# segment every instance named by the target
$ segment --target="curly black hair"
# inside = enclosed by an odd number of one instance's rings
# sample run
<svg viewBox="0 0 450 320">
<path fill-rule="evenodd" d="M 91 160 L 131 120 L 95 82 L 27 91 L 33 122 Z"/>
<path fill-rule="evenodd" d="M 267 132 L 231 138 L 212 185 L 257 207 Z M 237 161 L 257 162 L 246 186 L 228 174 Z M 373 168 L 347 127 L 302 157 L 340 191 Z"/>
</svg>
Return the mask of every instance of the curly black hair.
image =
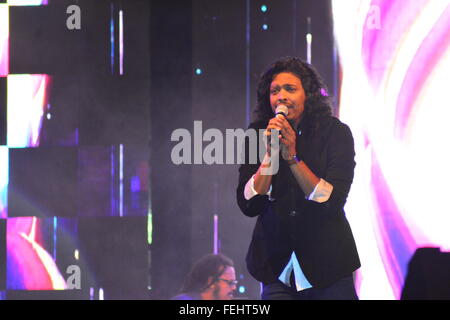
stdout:
<svg viewBox="0 0 450 320">
<path fill-rule="evenodd" d="M 195 264 L 188 274 L 180 291 L 181 293 L 192 292 L 202 292 L 219 279 L 227 267 L 234 267 L 234 264 L 232 260 L 226 256 L 222 254 L 208 254 L 199 259 Z M 212 278 L 212 282 L 207 282 L 210 277 Z"/>
<path fill-rule="evenodd" d="M 261 75 L 258 86 L 257 93 L 257 105 L 255 111 L 256 121 L 268 121 L 275 116 L 270 104 L 270 85 L 275 76 L 281 73 L 286 72 L 296 75 L 301 81 L 306 97 L 304 107 L 303 123 L 305 131 L 310 131 L 307 129 L 318 129 L 320 119 L 332 115 L 331 102 L 328 96 L 326 85 L 314 67 L 301 59 L 296 57 L 284 57 L 271 64 L 265 72 Z"/>
</svg>

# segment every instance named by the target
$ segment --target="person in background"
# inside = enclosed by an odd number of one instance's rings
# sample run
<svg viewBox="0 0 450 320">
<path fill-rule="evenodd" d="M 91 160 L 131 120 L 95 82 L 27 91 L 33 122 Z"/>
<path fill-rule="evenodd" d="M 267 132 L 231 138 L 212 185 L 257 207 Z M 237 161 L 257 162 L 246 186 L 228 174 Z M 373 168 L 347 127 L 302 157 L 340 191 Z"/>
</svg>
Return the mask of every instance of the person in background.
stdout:
<svg viewBox="0 0 450 320">
<path fill-rule="evenodd" d="M 233 261 L 229 258 L 222 254 L 208 254 L 198 260 L 188 274 L 181 289 L 179 294 L 172 298 L 171 300 L 229 300 L 233 299 L 237 283 Z"/>
</svg>

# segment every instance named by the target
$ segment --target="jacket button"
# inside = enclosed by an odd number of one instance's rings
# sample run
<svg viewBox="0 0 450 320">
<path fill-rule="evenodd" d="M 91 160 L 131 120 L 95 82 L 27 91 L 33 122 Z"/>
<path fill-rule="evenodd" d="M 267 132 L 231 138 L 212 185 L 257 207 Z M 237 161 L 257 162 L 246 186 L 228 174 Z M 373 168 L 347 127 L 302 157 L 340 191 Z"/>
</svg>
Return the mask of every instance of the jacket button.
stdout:
<svg viewBox="0 0 450 320">
<path fill-rule="evenodd" d="M 295 210 L 293 210 L 288 214 L 292 217 L 295 217 L 297 213 Z"/>
</svg>

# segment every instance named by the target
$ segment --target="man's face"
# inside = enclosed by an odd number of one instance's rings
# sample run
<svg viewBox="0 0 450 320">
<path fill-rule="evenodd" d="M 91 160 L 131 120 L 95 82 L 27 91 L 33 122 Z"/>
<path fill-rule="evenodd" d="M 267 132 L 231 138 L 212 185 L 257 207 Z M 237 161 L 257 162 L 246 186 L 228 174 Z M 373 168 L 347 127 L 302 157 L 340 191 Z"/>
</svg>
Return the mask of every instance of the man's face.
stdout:
<svg viewBox="0 0 450 320">
<path fill-rule="evenodd" d="M 270 101 L 271 107 L 274 113 L 279 104 L 284 104 L 288 109 L 288 115 L 287 119 L 292 121 L 296 124 L 299 123 L 304 111 L 304 105 L 306 97 L 301 81 L 296 75 L 287 72 L 283 72 L 276 75 L 272 81 L 270 87 Z"/>
<path fill-rule="evenodd" d="M 236 282 L 235 269 L 232 267 L 226 267 L 226 268 L 220 277 L 213 286 L 213 294 L 214 300 L 230 300 L 234 298 L 233 293 L 236 288 L 236 284 L 230 284 L 229 282 Z"/>
</svg>

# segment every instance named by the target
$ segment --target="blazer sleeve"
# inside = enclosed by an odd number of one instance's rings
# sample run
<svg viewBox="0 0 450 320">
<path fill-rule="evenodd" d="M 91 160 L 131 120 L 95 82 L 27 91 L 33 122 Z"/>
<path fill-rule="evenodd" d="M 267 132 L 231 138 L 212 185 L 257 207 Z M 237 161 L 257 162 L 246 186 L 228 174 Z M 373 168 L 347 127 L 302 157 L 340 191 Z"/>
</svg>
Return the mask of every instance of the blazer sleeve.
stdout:
<svg viewBox="0 0 450 320">
<path fill-rule="evenodd" d="M 248 137 L 244 140 L 244 144 L 242 147 L 242 151 L 244 154 L 243 160 L 244 160 L 239 169 L 239 179 L 237 188 L 236 192 L 237 202 L 241 210 L 246 216 L 253 217 L 257 216 L 265 210 L 269 204 L 269 197 L 266 195 L 256 195 L 249 200 L 245 200 L 244 193 L 245 186 L 249 180 L 257 171 L 260 165 L 260 161 L 257 156 L 257 163 L 255 164 L 250 163 L 249 158 L 250 152 L 258 152 L 259 148 L 259 139 L 257 145 L 257 150 L 249 150 L 249 141 Z M 259 126 L 252 124 L 249 127 L 249 129 L 259 130 Z"/>
<path fill-rule="evenodd" d="M 343 212 L 343 208 L 346 202 L 354 176 L 355 161 L 354 140 L 350 128 L 345 124 L 339 121 L 333 127 L 329 135 L 329 141 L 327 144 L 327 148 L 326 167 L 325 174 L 322 178 L 333 186 L 332 192 L 328 200 L 322 203 L 318 203 L 313 201 L 309 201 L 310 205 L 314 206 L 321 211 L 325 213 L 334 213 L 338 214 Z"/>
</svg>

